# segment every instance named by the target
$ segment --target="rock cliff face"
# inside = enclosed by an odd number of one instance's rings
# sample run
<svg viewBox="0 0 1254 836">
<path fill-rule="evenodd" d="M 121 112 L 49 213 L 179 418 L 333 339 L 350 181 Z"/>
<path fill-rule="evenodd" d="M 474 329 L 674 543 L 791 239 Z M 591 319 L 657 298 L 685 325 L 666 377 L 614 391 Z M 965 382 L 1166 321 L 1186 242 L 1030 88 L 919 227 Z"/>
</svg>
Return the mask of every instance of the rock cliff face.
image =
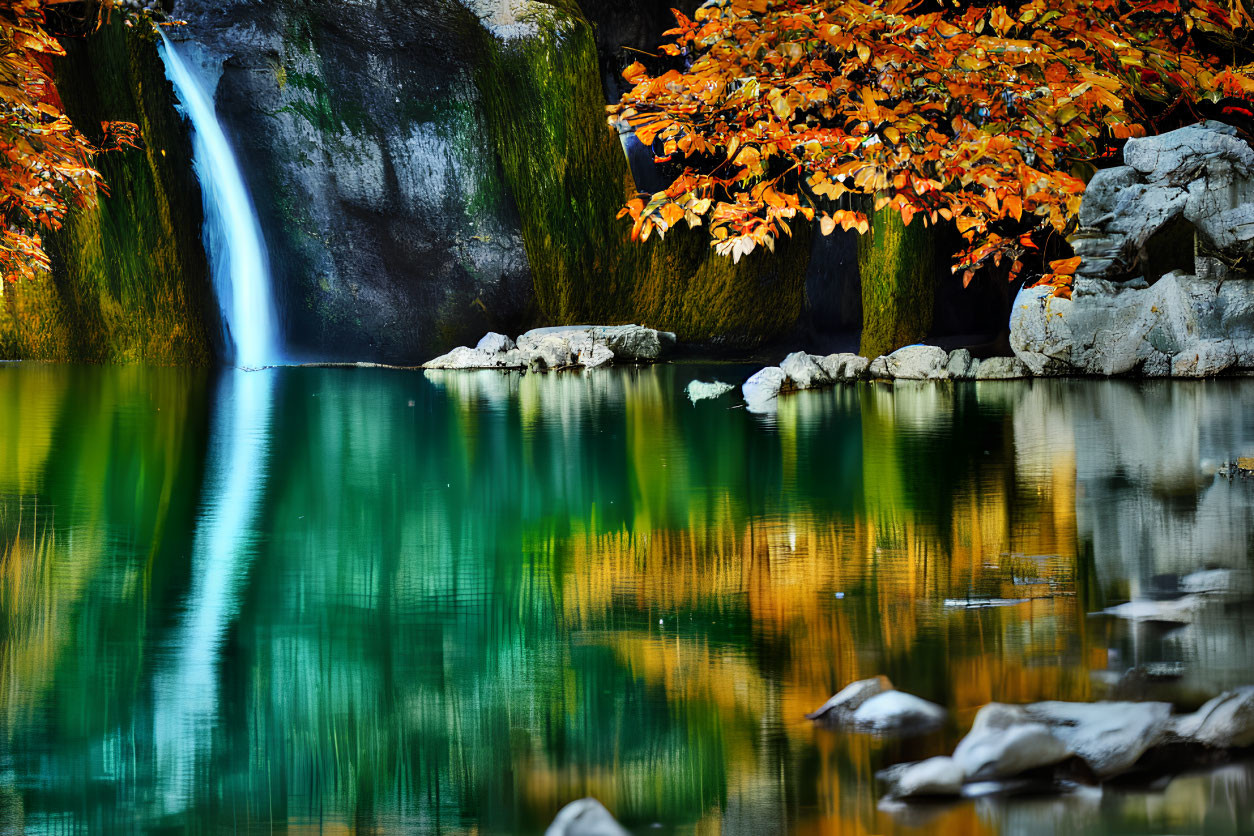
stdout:
<svg viewBox="0 0 1254 836">
<path fill-rule="evenodd" d="M 1016 353 L 1036 374 L 1061 373 L 1198 377 L 1254 368 L 1254 280 L 1248 268 L 1254 261 L 1254 150 L 1225 124 L 1205 123 L 1155 137 L 1129 140 L 1124 151 L 1126 165 L 1098 172 L 1087 187 L 1080 215 L 1081 228 L 1070 240 L 1082 259 L 1071 300 L 1054 297 L 1046 287 L 1022 290 L 1011 312 L 1011 342 Z"/>
<path fill-rule="evenodd" d="M 515 208 L 489 140 L 490 132 L 475 75 L 483 28 L 474 12 L 452 0 L 379 0 L 363 3 L 226 0 L 178 0 L 173 14 L 189 22 L 177 32 L 215 86 L 219 114 L 236 145 L 266 234 L 290 355 L 324 359 L 424 360 L 435 346 L 469 339 L 491 329 L 517 331 L 530 311 L 531 281 Z"/>
</svg>

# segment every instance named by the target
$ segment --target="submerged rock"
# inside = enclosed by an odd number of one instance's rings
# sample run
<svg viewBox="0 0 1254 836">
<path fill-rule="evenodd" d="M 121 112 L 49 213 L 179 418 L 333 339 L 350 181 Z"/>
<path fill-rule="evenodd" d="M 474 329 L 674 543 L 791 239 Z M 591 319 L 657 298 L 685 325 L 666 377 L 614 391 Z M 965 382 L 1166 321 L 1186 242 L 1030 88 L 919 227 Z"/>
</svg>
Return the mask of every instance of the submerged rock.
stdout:
<svg viewBox="0 0 1254 836">
<path fill-rule="evenodd" d="M 1129 602 L 1107 608 L 1101 612 L 1136 622 L 1155 622 L 1179 624 L 1191 623 L 1195 619 L 1197 611 L 1206 603 L 1202 597 L 1194 595 L 1187 595 L 1177 599 L 1161 601 L 1146 600 Z"/>
<path fill-rule="evenodd" d="M 766 367 L 753 374 L 742 386 L 742 393 L 745 401 L 750 411 L 769 411 L 775 409 L 775 402 L 780 392 L 787 380 L 787 376 L 780 367 Z"/>
<path fill-rule="evenodd" d="M 965 780 L 965 773 L 957 761 L 950 757 L 938 756 L 919 762 L 896 765 L 880 772 L 877 776 L 889 785 L 888 796 L 894 798 L 939 797 L 954 797 L 961 793 Z"/>
<path fill-rule="evenodd" d="M 959 742 L 952 756 L 962 768 L 968 780 L 994 780 L 1013 777 L 1032 769 L 1056 764 L 1071 756 L 1072 752 L 1064 742 L 1054 735 L 1046 724 L 1032 719 L 1023 707 L 994 703 L 990 703 L 979 710 L 969 733 Z"/>
<path fill-rule="evenodd" d="M 901 691 L 890 690 L 866 699 L 852 714 L 851 722 L 855 727 L 881 733 L 919 733 L 932 730 L 943 724 L 947 713 L 944 708 L 921 698 Z"/>
<path fill-rule="evenodd" d="M 734 385 L 719 381 L 713 381 L 709 382 L 692 380 L 685 389 L 688 398 L 694 404 L 702 400 L 717 398 L 735 389 Z"/>
<path fill-rule="evenodd" d="M 608 810 L 597 800 L 589 797 L 573 801 L 561 809 L 545 832 L 545 836 L 630 836 L 629 831 L 622 827 Z"/>
<path fill-rule="evenodd" d="M 1099 778 L 1107 778 L 1126 771 L 1134 765 L 1145 752 L 1164 741 L 1172 711 L 1171 704 L 1160 702 L 1106 702 L 1088 703 L 1048 701 L 1028 705 L 1026 711 L 1028 716 L 1049 726 L 1053 734 L 1076 755 L 1083 759 Z"/>
<path fill-rule="evenodd" d="M 1175 735 L 1182 740 L 1215 748 L 1241 748 L 1254 746 L 1254 686 L 1245 686 L 1224 693 L 1209 701 L 1192 714 L 1177 718 L 1173 730 Z"/>
<path fill-rule="evenodd" d="M 809 719 L 818 720 L 831 724 L 848 725 L 862 730 L 880 733 L 918 733 L 933 730 L 943 723 L 946 715 L 945 708 L 913 695 L 896 690 L 886 676 L 878 676 L 849 684 L 814 712 L 806 715 Z"/>
<path fill-rule="evenodd" d="M 859 707 L 870 698 L 892 690 L 893 686 L 887 677 L 883 675 L 857 681 L 846 686 L 814 712 L 806 715 L 810 719 L 815 720 L 822 719 L 830 721 L 848 721 Z"/>
</svg>

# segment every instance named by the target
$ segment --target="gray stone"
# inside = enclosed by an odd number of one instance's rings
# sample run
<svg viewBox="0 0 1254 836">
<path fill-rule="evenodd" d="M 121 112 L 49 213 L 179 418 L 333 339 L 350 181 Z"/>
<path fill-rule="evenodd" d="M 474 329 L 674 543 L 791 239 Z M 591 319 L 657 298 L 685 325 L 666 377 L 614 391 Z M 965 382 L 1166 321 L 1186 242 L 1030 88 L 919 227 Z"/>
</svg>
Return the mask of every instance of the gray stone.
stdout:
<svg viewBox="0 0 1254 836">
<path fill-rule="evenodd" d="M 819 708 L 806 716 L 813 720 L 822 719 L 847 721 L 862 704 L 871 698 L 892 690 L 893 686 L 887 677 L 881 675 L 868 679 L 856 681 L 844 687 Z"/>
<path fill-rule="evenodd" d="M 479 369 L 496 367 L 496 358 L 492 354 L 463 346 L 459 346 L 447 353 L 424 363 L 422 367 L 426 369 Z"/>
<path fill-rule="evenodd" d="M 870 360 L 853 353 L 834 353 L 818 359 L 819 365 L 828 375 L 832 381 L 856 381 L 865 375 L 870 364 Z"/>
<path fill-rule="evenodd" d="M 692 380 L 686 388 L 686 394 L 690 401 L 694 404 L 702 400 L 717 398 L 735 389 L 734 385 L 719 381 L 708 382 Z"/>
<path fill-rule="evenodd" d="M 1017 297 L 1011 316 L 1011 346 L 1034 374 L 1060 373 L 1202 377 L 1254 366 L 1254 282 L 1226 265 L 1254 264 L 1254 150 L 1228 126 L 1210 121 L 1158 136 L 1128 140 L 1124 153 L 1127 166 L 1097 172 L 1088 186 L 1080 210 L 1081 227 L 1069 240 L 1081 259 L 1070 300 L 1053 296 L 1049 287 L 1024 288 Z"/>
<path fill-rule="evenodd" d="M 1056 764 L 1072 755 L 1070 748 L 1050 731 L 1046 724 L 1032 720 L 1023 707 L 991 703 L 979 709 L 970 732 L 957 744 L 953 756 L 970 782 L 1013 777 L 1031 769 Z"/>
<path fill-rule="evenodd" d="M 886 380 L 893 379 L 887 361 L 887 357 L 883 356 L 879 356 L 870 362 L 867 371 L 867 376 L 872 379 L 879 380 Z"/>
<path fill-rule="evenodd" d="M 958 796 L 966 778 L 962 768 L 953 758 L 941 756 L 931 758 L 920 762 L 896 765 L 879 773 L 878 777 L 889 785 L 888 796 L 896 798 Z"/>
<path fill-rule="evenodd" d="M 992 357 L 981 360 L 973 373 L 976 380 L 999 380 L 1016 379 L 1030 376 L 1030 370 L 1024 362 L 1016 357 Z"/>
<path fill-rule="evenodd" d="M 613 816 L 600 802 L 593 798 L 583 798 L 570 803 L 561 809 L 545 832 L 545 836 L 630 836 L 629 831 L 622 827 Z"/>
<path fill-rule="evenodd" d="M 867 375 L 868 370 L 871 362 L 868 358 L 857 355 L 851 355 L 846 361 L 844 365 L 844 379 L 847 381 L 855 381 Z"/>
<path fill-rule="evenodd" d="M 557 334 L 546 334 L 530 337 L 525 334 L 518 341 L 519 350 L 532 368 L 555 369 L 570 366 L 575 362 L 568 337 Z"/>
<path fill-rule="evenodd" d="M 1048 701 L 1026 706 L 1028 716 L 1049 726 L 1053 734 L 1075 754 L 1084 760 L 1099 778 L 1109 778 L 1126 771 L 1134 765 L 1146 751 L 1160 744 L 1165 739 L 1173 706 L 1164 702 L 1106 702 L 1088 703 Z"/>
<path fill-rule="evenodd" d="M 575 361 L 586 368 L 596 368 L 610 363 L 614 360 L 615 356 L 612 350 L 602 343 L 590 341 L 580 346 Z"/>
<path fill-rule="evenodd" d="M 524 350 L 535 347 L 548 338 L 563 338 L 578 345 L 584 341 L 600 342 L 609 348 L 620 361 L 651 361 L 661 359 L 674 346 L 676 339 L 675 334 L 635 325 L 605 326 L 558 326 L 533 329 L 518 337 L 518 346 Z"/>
<path fill-rule="evenodd" d="M 901 691 L 889 690 L 866 699 L 852 714 L 851 721 L 858 728 L 883 733 L 913 733 L 933 730 L 943 724 L 946 714 L 944 708 L 921 698 Z"/>
<path fill-rule="evenodd" d="M 950 356 L 942 349 L 936 346 L 914 345 L 898 349 L 887 356 L 886 362 L 889 373 L 893 378 L 914 380 L 933 379 L 943 379 L 948 377 L 947 366 Z"/>
<path fill-rule="evenodd" d="M 1245 686 L 1224 693 L 1209 701 L 1192 714 L 1177 718 L 1174 727 L 1174 734 L 1183 740 L 1217 748 L 1239 748 L 1254 745 L 1254 686 Z"/>
<path fill-rule="evenodd" d="M 785 373 L 778 367 L 766 367 L 753 374 L 742 386 L 742 393 L 745 401 L 751 411 L 769 411 L 775 409 L 775 402 L 780 392 L 787 380 Z"/>
<path fill-rule="evenodd" d="M 1178 599 L 1158 601 L 1154 600 L 1137 600 L 1106 608 L 1102 612 L 1134 622 L 1144 622 L 1186 624 L 1194 621 L 1198 611 L 1206 602 L 1201 596 L 1187 595 Z"/>
<path fill-rule="evenodd" d="M 946 371 L 949 377 L 955 379 L 968 379 L 971 375 L 973 359 L 968 349 L 961 348 L 950 352 L 946 365 Z"/>
<path fill-rule="evenodd" d="M 1217 569 L 1201 570 L 1185 575 L 1180 581 L 1180 589 L 1187 593 L 1198 594 L 1229 595 L 1244 596 L 1254 591 L 1250 570 Z"/>
<path fill-rule="evenodd" d="M 780 367 L 787 376 L 792 385 L 799 389 L 809 389 L 828 385 L 834 380 L 818 362 L 819 358 L 804 352 L 793 352 L 785 357 Z"/>
<path fill-rule="evenodd" d="M 483 336 L 475 346 L 476 350 L 491 354 L 502 353 L 515 348 L 516 344 L 514 340 L 507 336 L 494 332 L 490 332 Z"/>
</svg>

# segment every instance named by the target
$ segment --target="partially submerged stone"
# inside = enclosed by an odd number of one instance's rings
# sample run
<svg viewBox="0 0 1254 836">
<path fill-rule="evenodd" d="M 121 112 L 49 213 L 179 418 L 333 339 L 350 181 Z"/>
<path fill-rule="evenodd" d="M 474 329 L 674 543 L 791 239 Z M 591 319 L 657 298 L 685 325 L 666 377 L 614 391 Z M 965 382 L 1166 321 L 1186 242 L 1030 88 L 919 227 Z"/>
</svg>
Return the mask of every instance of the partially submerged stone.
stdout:
<svg viewBox="0 0 1254 836">
<path fill-rule="evenodd" d="M 972 375 L 973 359 L 970 351 L 964 348 L 960 348 L 949 353 L 946 365 L 946 371 L 951 379 L 967 379 Z"/>
<path fill-rule="evenodd" d="M 1173 730 L 1175 735 L 1182 740 L 1215 748 L 1241 748 L 1254 746 L 1254 686 L 1245 686 L 1224 693 L 1207 702 L 1194 713 L 1176 719 Z"/>
<path fill-rule="evenodd" d="M 786 375 L 780 367 L 765 367 L 754 374 L 742 385 L 742 393 L 748 408 L 752 411 L 770 411 L 775 409 L 775 402 L 787 379 Z"/>
<path fill-rule="evenodd" d="M 557 326 L 533 329 L 522 334 L 518 339 L 518 347 L 526 349 L 548 338 L 562 338 L 577 344 L 583 341 L 599 342 L 611 350 L 618 359 L 629 361 L 651 361 L 661 359 L 676 343 L 675 333 L 662 331 L 637 325 L 597 326 L 580 325 L 576 326 Z"/>
<path fill-rule="evenodd" d="M 1197 612 L 1206 602 L 1201 596 L 1187 595 L 1180 598 L 1160 601 L 1148 600 L 1133 601 L 1107 608 L 1101 612 L 1135 622 L 1153 622 L 1179 624 L 1187 624 L 1195 620 Z"/>
<path fill-rule="evenodd" d="M 886 367 L 890 376 L 897 379 L 921 380 L 926 379 L 946 379 L 949 375 L 947 370 L 949 355 L 945 350 L 935 346 L 919 345 L 911 345 L 899 349 L 886 356 Z"/>
<path fill-rule="evenodd" d="M 972 375 L 977 380 L 1000 380 L 1017 379 L 1031 376 L 1031 371 L 1022 360 L 1016 357 L 991 357 L 980 360 Z"/>
<path fill-rule="evenodd" d="M 918 762 L 896 765 L 880 772 L 877 776 L 890 786 L 886 795 L 893 798 L 954 797 L 961 793 L 965 780 L 965 773 L 957 761 L 950 757 L 940 756 Z"/>
<path fill-rule="evenodd" d="M 735 389 L 734 385 L 719 381 L 712 381 L 708 382 L 692 380 L 685 389 L 688 398 L 694 404 L 702 400 L 717 398 Z"/>
<path fill-rule="evenodd" d="M 873 697 L 893 689 L 892 684 L 887 677 L 882 675 L 850 683 L 820 707 L 806 716 L 813 720 L 824 719 L 830 721 L 847 721 L 862 704 Z"/>
<path fill-rule="evenodd" d="M 860 378 L 865 372 L 870 362 L 867 358 L 851 353 L 846 352 L 827 355 L 817 359 L 818 363 L 832 381 L 854 381 Z"/>
<path fill-rule="evenodd" d="M 968 780 L 994 780 L 1016 776 L 1032 769 L 1056 764 L 1071 756 L 1071 750 L 1064 742 L 1054 735 L 1046 724 L 1033 720 L 1022 707 L 991 702 L 979 710 L 970 731 L 957 745 L 952 756 L 962 768 Z"/>
<path fill-rule="evenodd" d="M 815 388 L 831 384 L 833 379 L 825 369 L 818 362 L 819 358 L 801 351 L 788 354 L 779 366 L 795 388 L 802 389 Z"/>
<path fill-rule="evenodd" d="M 545 836 L 630 836 L 630 834 L 598 800 L 589 797 L 577 800 L 568 804 L 559 811 L 545 832 Z"/>
<path fill-rule="evenodd" d="M 944 708 L 921 698 L 898 690 L 889 690 L 865 700 L 853 713 L 851 719 L 852 724 L 858 728 L 879 733 L 921 733 L 939 728 L 947 716 Z"/>
<path fill-rule="evenodd" d="M 424 369 L 475 369 L 496 368 L 494 357 L 486 352 L 462 346 L 458 346 L 449 352 L 423 364 Z"/>
<path fill-rule="evenodd" d="M 1053 735 L 1063 742 L 1073 753 L 1083 759 L 1099 778 L 1109 778 L 1128 770 L 1149 750 L 1164 741 L 1172 712 L 1172 705 L 1162 702 L 1103 702 L 1091 703 L 1047 701 L 1028 705 L 1026 711 L 1028 716 L 1049 726 Z"/>
</svg>

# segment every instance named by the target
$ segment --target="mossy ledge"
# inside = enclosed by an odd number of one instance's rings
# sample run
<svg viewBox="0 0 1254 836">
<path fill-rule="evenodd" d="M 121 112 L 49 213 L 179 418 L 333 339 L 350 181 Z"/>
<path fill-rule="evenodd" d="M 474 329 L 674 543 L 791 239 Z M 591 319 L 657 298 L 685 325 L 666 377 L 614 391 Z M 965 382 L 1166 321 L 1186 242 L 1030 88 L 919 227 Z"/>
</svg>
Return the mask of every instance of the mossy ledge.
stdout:
<svg viewBox="0 0 1254 836">
<path fill-rule="evenodd" d="M 884 209 L 873 214 L 871 232 L 858 237 L 858 256 L 863 312 L 860 352 L 865 357 L 878 357 L 903 346 L 919 342 L 927 335 L 932 324 L 934 293 L 933 279 L 935 271 L 934 236 L 919 220 L 907 227 L 896 210 Z"/>
<path fill-rule="evenodd" d="M 628 238 L 628 226 L 615 216 L 634 188 L 621 143 L 605 121 L 605 103 L 592 27 L 571 0 L 558 0 L 552 4 L 531 2 L 522 17 L 535 26 L 535 34 L 504 40 L 486 31 L 477 81 L 484 95 L 489 121 L 508 185 L 516 200 L 540 318 L 546 324 L 571 324 L 582 321 L 610 324 L 630 322 L 675 332 L 681 340 L 749 346 L 783 334 L 797 321 L 804 300 L 804 277 L 810 249 L 810 232 L 806 223 L 795 224 L 793 237 L 778 241 L 775 254 L 757 251 L 736 264 L 715 254 L 701 230 L 676 229 L 663 239 L 634 245 Z"/>
<path fill-rule="evenodd" d="M 6 286 L 0 304 L 0 358 L 203 365 L 212 361 L 211 328 L 218 322 L 201 238 L 202 214 L 200 191 L 192 166 L 189 134 L 179 115 L 152 35 L 114 23 L 83 39 L 65 38 L 67 55 L 53 63 L 65 110 L 77 126 L 96 126 L 107 119 L 137 122 L 145 142 L 142 150 L 130 149 L 101 155 L 96 161 L 107 187 L 94 208 L 72 210 L 62 230 L 44 237 L 53 265 L 51 276 Z"/>
</svg>

